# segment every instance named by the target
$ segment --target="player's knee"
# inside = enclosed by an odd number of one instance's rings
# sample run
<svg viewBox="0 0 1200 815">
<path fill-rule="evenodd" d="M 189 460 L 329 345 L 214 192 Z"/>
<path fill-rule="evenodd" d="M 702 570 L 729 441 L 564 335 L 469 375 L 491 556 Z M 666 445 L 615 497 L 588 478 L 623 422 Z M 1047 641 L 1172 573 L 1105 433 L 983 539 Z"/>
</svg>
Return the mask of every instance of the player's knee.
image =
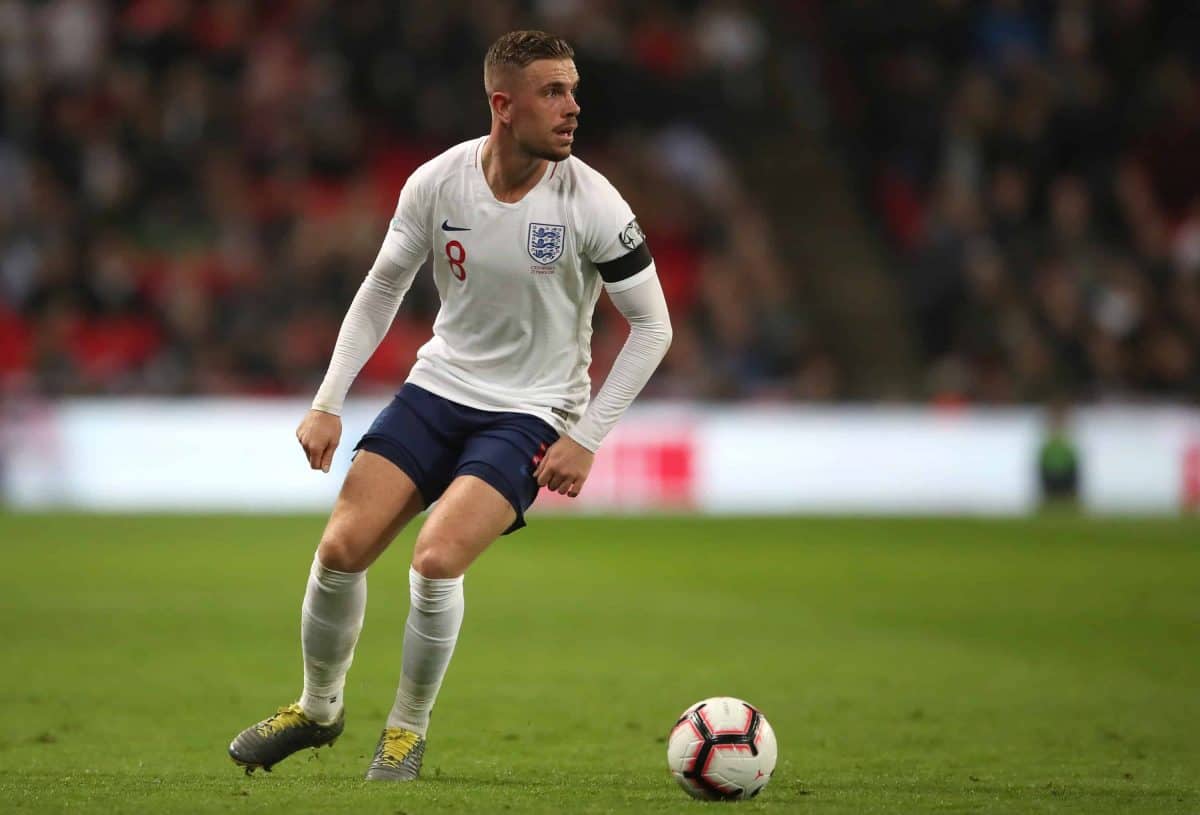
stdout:
<svg viewBox="0 0 1200 815">
<path fill-rule="evenodd" d="M 454 578 L 462 575 L 465 568 L 452 541 L 441 535 L 432 534 L 419 536 L 417 544 L 414 550 L 412 566 L 416 572 L 426 578 L 434 579 Z"/>
<path fill-rule="evenodd" d="M 363 547 L 355 545 L 350 536 L 343 533 L 327 531 L 323 536 L 318 547 L 317 555 L 320 563 L 328 569 L 343 572 L 356 572 L 365 569 Z"/>
</svg>

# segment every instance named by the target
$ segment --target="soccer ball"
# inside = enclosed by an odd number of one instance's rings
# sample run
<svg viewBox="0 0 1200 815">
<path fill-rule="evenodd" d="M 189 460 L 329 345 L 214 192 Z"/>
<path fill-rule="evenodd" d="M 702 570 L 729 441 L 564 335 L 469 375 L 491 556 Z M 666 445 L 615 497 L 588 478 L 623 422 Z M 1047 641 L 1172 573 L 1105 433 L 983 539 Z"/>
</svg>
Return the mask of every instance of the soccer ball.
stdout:
<svg viewBox="0 0 1200 815">
<path fill-rule="evenodd" d="M 679 718 L 669 734 L 667 750 L 668 767 L 676 780 L 692 797 L 709 800 L 740 800 L 754 797 L 768 784 L 776 765 L 777 745 L 772 727 L 758 710 L 742 700 L 730 697 L 713 697 L 691 705 Z"/>
</svg>

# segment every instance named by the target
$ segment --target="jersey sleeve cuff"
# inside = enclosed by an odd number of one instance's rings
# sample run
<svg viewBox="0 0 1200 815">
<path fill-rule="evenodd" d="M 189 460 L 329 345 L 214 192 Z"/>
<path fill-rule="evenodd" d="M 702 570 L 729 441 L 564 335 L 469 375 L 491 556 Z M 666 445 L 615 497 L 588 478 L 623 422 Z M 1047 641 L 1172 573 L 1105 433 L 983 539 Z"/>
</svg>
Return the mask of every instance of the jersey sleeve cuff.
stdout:
<svg viewBox="0 0 1200 815">
<path fill-rule="evenodd" d="M 337 416 L 341 415 L 344 401 L 344 397 L 338 398 L 337 392 L 335 388 L 330 387 L 328 383 L 323 382 L 315 396 L 310 406 L 311 409 Z"/>
<path fill-rule="evenodd" d="M 566 431 L 565 435 L 595 455 L 600 446 L 600 442 L 588 436 L 584 427 L 583 427 L 585 419 L 581 419 L 581 421 L 571 428 Z"/>
</svg>

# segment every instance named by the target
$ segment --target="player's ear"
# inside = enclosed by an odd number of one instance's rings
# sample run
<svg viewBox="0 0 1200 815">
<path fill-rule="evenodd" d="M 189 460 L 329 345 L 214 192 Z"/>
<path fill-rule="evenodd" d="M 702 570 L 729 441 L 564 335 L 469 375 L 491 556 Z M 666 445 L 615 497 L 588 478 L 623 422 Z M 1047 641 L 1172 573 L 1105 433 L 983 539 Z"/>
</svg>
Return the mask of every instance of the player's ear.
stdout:
<svg viewBox="0 0 1200 815">
<path fill-rule="evenodd" d="M 503 91 L 497 90 L 490 94 L 489 100 L 493 115 L 500 121 L 506 125 L 511 123 L 512 96 Z"/>
</svg>

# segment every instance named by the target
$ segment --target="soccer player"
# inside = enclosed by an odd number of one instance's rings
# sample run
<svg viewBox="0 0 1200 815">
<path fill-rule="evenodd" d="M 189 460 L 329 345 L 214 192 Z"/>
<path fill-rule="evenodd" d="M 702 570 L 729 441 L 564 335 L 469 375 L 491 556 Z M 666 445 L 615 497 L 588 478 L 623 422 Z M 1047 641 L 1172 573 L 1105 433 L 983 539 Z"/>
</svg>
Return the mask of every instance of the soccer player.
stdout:
<svg viewBox="0 0 1200 815">
<path fill-rule="evenodd" d="M 490 134 L 454 147 L 417 169 L 405 184 L 380 252 L 348 310 L 323 383 L 296 433 L 312 468 L 327 471 L 342 431 L 339 414 L 352 381 L 383 338 L 419 267 L 433 251 L 433 272 L 441 303 L 431 339 L 419 350 L 408 380 L 364 435 L 317 548 L 302 607 L 303 692 L 299 700 L 238 734 L 228 752 L 247 771 L 266 769 L 298 750 L 332 744 L 344 727 L 343 689 L 365 613 L 367 569 L 411 519 L 436 501 L 416 540 L 409 576 L 411 604 L 403 641 L 401 675 L 395 701 L 366 774 L 367 779 L 409 781 L 419 775 L 432 708 L 454 650 L 464 611 L 463 574 L 495 538 L 519 529 L 541 486 L 575 498 L 586 483 L 595 451 L 657 367 L 671 342 L 671 325 L 654 263 L 630 207 L 604 177 L 571 154 L 580 108 L 575 97 L 579 82 L 571 47 L 561 38 L 537 31 L 515 31 L 498 38 L 484 57 L 484 83 L 491 110 Z M 590 321 L 602 286 L 630 325 L 630 334 L 598 394 L 589 404 Z"/>
</svg>

